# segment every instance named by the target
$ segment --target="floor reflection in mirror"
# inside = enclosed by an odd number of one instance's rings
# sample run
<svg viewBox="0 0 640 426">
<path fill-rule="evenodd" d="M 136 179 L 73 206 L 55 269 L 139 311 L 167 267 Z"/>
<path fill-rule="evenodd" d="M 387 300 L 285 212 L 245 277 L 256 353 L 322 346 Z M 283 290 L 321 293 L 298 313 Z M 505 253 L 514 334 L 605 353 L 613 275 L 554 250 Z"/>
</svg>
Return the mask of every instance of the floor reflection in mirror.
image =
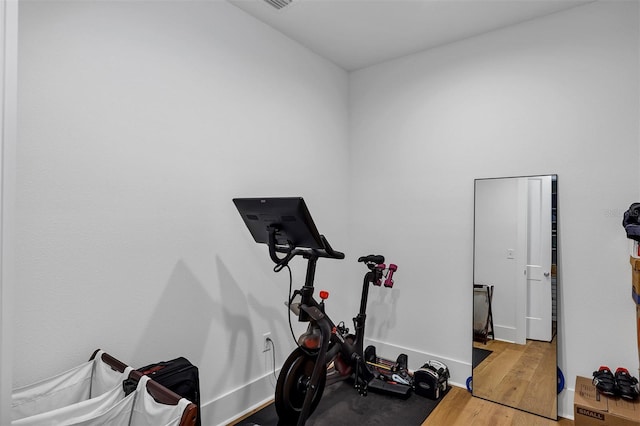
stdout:
<svg viewBox="0 0 640 426">
<path fill-rule="evenodd" d="M 473 368 L 473 395 L 546 417 L 555 418 L 557 411 L 557 382 L 556 337 L 550 342 L 527 340 L 525 346 L 496 340 L 488 340 L 486 344 L 474 342 L 474 349 L 480 349 L 491 352 Z"/>
</svg>

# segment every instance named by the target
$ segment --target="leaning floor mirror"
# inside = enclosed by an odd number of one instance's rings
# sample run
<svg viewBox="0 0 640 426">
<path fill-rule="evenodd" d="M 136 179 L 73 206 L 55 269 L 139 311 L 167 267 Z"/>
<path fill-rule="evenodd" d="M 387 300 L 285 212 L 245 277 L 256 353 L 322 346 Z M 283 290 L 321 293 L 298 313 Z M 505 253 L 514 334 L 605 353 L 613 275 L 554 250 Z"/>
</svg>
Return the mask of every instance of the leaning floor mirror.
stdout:
<svg viewBox="0 0 640 426">
<path fill-rule="evenodd" d="M 473 329 L 472 390 L 474 396 L 552 419 L 557 420 L 557 393 L 558 384 L 557 361 L 557 317 L 556 313 L 557 273 L 557 175 L 475 179 L 474 206 Z"/>
</svg>

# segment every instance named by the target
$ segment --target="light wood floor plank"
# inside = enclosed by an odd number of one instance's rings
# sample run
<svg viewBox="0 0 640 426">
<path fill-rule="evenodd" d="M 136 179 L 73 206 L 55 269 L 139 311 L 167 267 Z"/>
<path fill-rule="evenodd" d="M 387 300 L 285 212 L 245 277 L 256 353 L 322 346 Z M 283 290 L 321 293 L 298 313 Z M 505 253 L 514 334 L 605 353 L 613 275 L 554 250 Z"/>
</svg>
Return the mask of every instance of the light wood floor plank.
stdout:
<svg viewBox="0 0 640 426">
<path fill-rule="evenodd" d="M 457 387 L 453 387 L 448 393 L 421 426 L 524 426 L 573 426 L 574 422 L 568 419 L 560 418 L 558 422 L 478 398 L 474 398 L 467 390 Z"/>
<path fill-rule="evenodd" d="M 524 346 L 490 339 L 485 345 L 474 341 L 474 347 L 493 351 L 486 359 L 474 368 L 474 394 L 486 399 L 510 406 L 519 407 L 523 410 L 537 413 L 543 416 L 552 417 L 557 411 L 557 398 L 555 393 L 548 390 L 555 390 L 557 386 L 557 377 L 556 342 L 555 337 L 551 343 L 528 340 Z"/>
</svg>

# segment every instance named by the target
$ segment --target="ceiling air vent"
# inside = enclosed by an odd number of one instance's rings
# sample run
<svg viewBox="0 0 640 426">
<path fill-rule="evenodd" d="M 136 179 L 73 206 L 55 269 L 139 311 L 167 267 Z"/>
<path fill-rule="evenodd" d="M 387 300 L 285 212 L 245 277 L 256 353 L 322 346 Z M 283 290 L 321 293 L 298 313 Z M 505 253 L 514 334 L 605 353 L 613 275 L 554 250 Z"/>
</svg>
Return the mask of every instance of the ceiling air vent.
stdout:
<svg viewBox="0 0 640 426">
<path fill-rule="evenodd" d="M 279 10 L 282 9 L 290 4 L 293 0 L 264 0 L 266 3 L 270 5 Z"/>
</svg>

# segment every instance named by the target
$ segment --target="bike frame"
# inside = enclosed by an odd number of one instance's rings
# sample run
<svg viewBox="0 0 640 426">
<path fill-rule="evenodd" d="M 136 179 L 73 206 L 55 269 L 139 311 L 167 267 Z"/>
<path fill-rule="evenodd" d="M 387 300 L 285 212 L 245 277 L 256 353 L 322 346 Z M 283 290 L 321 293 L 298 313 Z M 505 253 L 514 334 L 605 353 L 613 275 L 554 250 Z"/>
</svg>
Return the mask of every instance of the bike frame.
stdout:
<svg viewBox="0 0 640 426">
<path fill-rule="evenodd" d="M 308 260 L 305 282 L 302 288 L 292 294 L 292 300 L 297 295 L 301 296 L 298 312 L 298 321 L 310 323 L 309 330 L 320 330 L 320 347 L 312 351 L 317 357 L 311 378 L 307 386 L 307 391 L 300 415 L 298 425 L 303 425 L 308 417 L 315 389 L 322 374 L 327 374 L 327 365 L 339 354 L 355 371 L 355 387 L 361 394 L 366 395 L 367 391 L 367 384 L 374 375 L 367 369 L 363 354 L 363 348 L 366 317 L 366 308 L 368 297 L 369 285 L 378 282 L 382 277 L 382 268 L 371 262 L 366 262 L 369 270 L 365 275 L 362 289 L 360 309 L 357 316 L 353 318 L 355 330 L 355 340 L 352 344 L 348 338 L 324 311 L 324 301 L 319 303 L 313 298 L 315 270 L 318 257 L 309 252 L 302 255 Z"/>
<path fill-rule="evenodd" d="M 319 233 L 302 197 L 284 197 L 280 198 L 233 198 L 234 203 L 256 243 L 268 244 L 270 257 L 276 265 L 273 270 L 278 273 L 296 256 L 301 256 L 307 260 L 305 284 L 290 297 L 289 308 L 297 314 L 299 322 L 309 322 L 307 332 L 298 339 L 301 343 L 286 360 L 276 384 L 276 409 L 280 417 L 292 422 L 297 418 L 298 425 L 303 425 L 322 397 L 322 392 L 327 380 L 327 365 L 334 361 L 336 377 L 348 378 L 355 373 L 355 386 L 361 395 L 366 395 L 368 387 L 375 389 L 389 390 L 379 384 L 373 371 L 368 368 L 364 358 L 363 345 L 369 284 L 380 285 L 384 268 L 384 256 L 372 255 L 359 258 L 357 262 L 365 262 L 369 270 L 364 277 L 360 310 L 354 319 L 354 335 L 349 334 L 342 322 L 337 325 L 326 315 L 324 299 L 319 303 L 314 297 L 314 282 L 317 259 L 322 258 L 345 259 L 344 253 L 333 250 L 325 237 Z M 397 267 L 389 264 L 389 271 L 384 284 L 387 288 L 393 286 L 392 276 Z M 300 295 L 301 303 L 292 304 L 293 299 Z M 325 295 L 321 293 L 320 298 L 325 299 Z"/>
</svg>

